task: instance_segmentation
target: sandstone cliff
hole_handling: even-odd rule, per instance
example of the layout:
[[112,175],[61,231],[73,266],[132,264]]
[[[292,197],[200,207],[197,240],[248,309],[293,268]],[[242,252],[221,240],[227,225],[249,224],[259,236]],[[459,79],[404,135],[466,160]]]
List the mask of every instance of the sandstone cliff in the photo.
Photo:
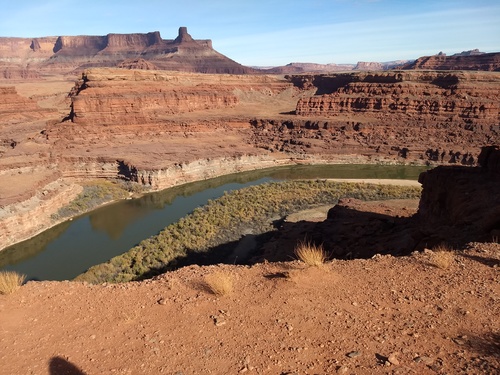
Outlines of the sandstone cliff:
[[[39,137],[39,129],[44,127],[46,119],[57,117],[57,111],[54,109],[40,107],[35,100],[19,95],[14,86],[0,86],[0,157],[2,157],[6,151],[14,149],[28,139],[33,140],[33,138]],[[0,171],[2,168],[2,163],[0,163]]]
[[448,56],[444,54],[440,54],[429,56],[424,56],[419,58],[413,62],[402,65],[401,69],[437,70],[470,70],[493,71],[500,71],[500,52],[482,54],[478,53],[469,53],[465,52],[456,55]]
[[[499,139],[500,107],[498,99],[500,95],[500,76],[494,73],[454,72],[417,72],[396,71],[390,72],[290,76],[290,80],[300,89],[317,91],[315,95],[297,100],[296,115],[311,119],[304,123],[316,128],[319,136],[340,148],[354,147],[365,150],[361,153],[371,152],[384,154],[393,152],[403,157],[412,159],[416,156],[422,160],[468,164],[473,164],[479,154],[480,147],[497,143]],[[303,143],[318,142],[314,140],[299,139]]]
[[483,148],[479,157],[480,166],[471,168],[441,166],[422,174],[419,179],[423,187],[418,213],[423,232],[443,241],[448,238],[452,241],[467,240],[482,240],[487,241],[498,240],[500,233],[500,149],[495,146]]
[[330,115],[334,116],[342,113],[359,112],[367,112],[373,114],[399,113],[414,116],[430,115],[443,121],[448,121],[458,119],[468,123],[497,124],[500,118],[499,113],[500,105],[498,101],[500,94],[500,76],[493,74],[456,72],[450,73],[429,72],[419,73],[395,72],[384,73],[348,74],[327,76],[320,80],[315,77],[313,84],[318,86],[318,91],[326,94],[321,96],[317,95],[308,99],[303,99],[298,102],[296,111],[298,115],[310,116],[315,115]]
[[[223,75],[217,78],[201,74],[191,74],[183,76],[159,71],[144,72],[113,69],[105,70],[87,70],[78,82],[70,95],[72,100],[71,109],[68,119],[76,123],[90,125],[99,125],[156,124],[170,122],[171,116],[176,114],[217,109],[222,110],[234,107],[240,103],[235,91],[252,92],[262,90],[267,93],[278,92],[291,87],[290,84],[279,79],[262,76],[257,78],[234,75]],[[173,126],[172,130],[178,127]]]
[[103,36],[67,36],[36,38],[0,38],[0,78],[10,79],[27,77],[31,78],[39,72],[48,73],[69,73],[75,70],[79,71],[88,67],[115,67],[128,60],[140,58],[151,63],[159,69],[209,73],[246,74],[254,71],[237,63],[214,50],[210,40],[196,40],[191,37],[185,27],[181,27],[177,38],[170,40],[162,39],[158,31],[144,34],[110,34]]

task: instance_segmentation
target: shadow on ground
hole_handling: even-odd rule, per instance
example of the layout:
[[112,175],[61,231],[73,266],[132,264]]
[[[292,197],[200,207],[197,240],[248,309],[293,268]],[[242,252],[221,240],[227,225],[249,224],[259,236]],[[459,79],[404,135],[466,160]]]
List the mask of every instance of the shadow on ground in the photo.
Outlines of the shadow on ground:
[[87,374],[70,362],[65,359],[61,357],[57,356],[58,357],[52,357],[49,364],[49,371],[50,375],[85,375]]

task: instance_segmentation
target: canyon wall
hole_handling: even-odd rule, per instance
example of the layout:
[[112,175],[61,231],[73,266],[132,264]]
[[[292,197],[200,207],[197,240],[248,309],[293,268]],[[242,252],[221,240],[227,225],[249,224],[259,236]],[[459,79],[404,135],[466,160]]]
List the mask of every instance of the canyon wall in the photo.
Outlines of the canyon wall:
[[498,99],[500,95],[500,77],[496,74],[465,72],[427,72],[423,73],[395,71],[386,73],[350,74],[326,77],[323,82],[315,78],[313,84],[318,83],[318,91],[324,94],[301,100],[297,103],[296,114],[306,116],[322,115],[333,116],[343,113],[367,112],[374,116],[398,113],[415,117],[422,116],[429,116],[431,121],[439,121],[462,120],[468,123],[498,123],[500,105]]
[[169,122],[171,115],[182,113],[214,109],[223,110],[234,107],[240,102],[234,90],[251,91],[257,89],[277,91],[291,87],[291,85],[276,78],[262,76],[256,79],[233,75],[226,75],[216,78],[200,74],[194,74],[182,76],[177,74],[158,71],[151,72],[116,70],[90,70],[83,73],[82,79],[78,81],[70,94],[72,100],[71,109],[68,119],[77,124],[98,125],[156,124]]
[[238,103],[238,98],[230,91],[224,88],[212,89],[208,86],[186,87],[178,87],[166,86],[160,82],[153,82],[137,91],[137,85],[133,84],[129,85],[125,84],[115,87],[112,92],[105,85],[88,90],[96,82],[92,81],[85,81],[86,89],[81,91],[73,98],[70,116],[71,121],[75,123],[84,123],[90,125],[137,124],[158,123],[165,119],[165,116],[186,112],[200,110],[219,109],[233,107]]
[[444,239],[449,238],[459,242],[464,236],[466,240],[481,240],[485,241],[498,240],[500,233],[500,149],[495,146],[482,148],[479,158],[479,166],[471,168],[447,166],[440,166],[429,171],[422,173],[419,179],[423,187],[418,214],[421,224],[422,231],[427,234],[432,234],[437,238]]
[[[45,230],[59,222],[51,217],[62,207],[70,203],[82,190],[81,186],[65,179],[57,178],[37,182],[37,187],[32,190],[32,196],[22,198],[22,204],[18,203],[19,199],[10,204],[0,205],[0,250],[13,244],[29,238]],[[0,177],[4,178],[5,174],[0,174]],[[5,202],[4,198],[1,203]]]
[[465,70],[488,71],[500,71],[500,53],[479,53],[473,50],[450,56],[441,53],[436,55],[421,57],[414,61],[401,66],[402,69],[433,70]]
[[[57,117],[57,110],[49,108],[43,108],[39,106],[36,100],[19,95],[14,86],[0,86],[0,158],[8,151],[13,149],[19,146],[19,144],[27,140],[39,137],[39,129],[44,127],[46,119],[50,118]],[[2,168],[3,160],[0,160],[0,171]],[[42,123],[39,126],[33,125],[35,123]]]
[[[396,71],[388,72],[349,73],[325,75],[304,75],[287,77],[301,90],[316,90],[316,95],[299,99],[296,108],[296,115],[310,120],[293,121],[291,125],[284,122],[273,126],[283,128],[281,144],[301,143],[308,147],[324,138],[330,146],[342,149],[351,146],[357,148],[356,152],[383,155],[389,153],[396,154],[407,160],[417,158],[428,161],[474,164],[482,146],[500,142],[500,74],[484,72],[417,72]],[[314,136],[306,137],[307,133],[301,130],[305,127],[316,129]],[[270,128],[273,124],[259,125]],[[285,133],[296,133],[291,136]]]
[[36,101],[19,95],[14,86],[0,86],[0,117],[2,121],[2,124],[9,124],[22,122],[41,118],[45,117],[46,113],[52,113],[56,111],[52,109],[41,108]]
[[163,39],[158,31],[146,33],[122,34],[108,34],[104,36],[67,36],[32,38],[0,38],[0,79],[38,78],[40,74],[73,74],[89,67],[115,67],[127,60],[140,58],[151,63],[159,69],[193,72],[237,74],[252,73],[253,69],[245,67],[219,53],[213,49],[211,40],[195,40],[189,34],[186,27],[180,27],[176,39]]

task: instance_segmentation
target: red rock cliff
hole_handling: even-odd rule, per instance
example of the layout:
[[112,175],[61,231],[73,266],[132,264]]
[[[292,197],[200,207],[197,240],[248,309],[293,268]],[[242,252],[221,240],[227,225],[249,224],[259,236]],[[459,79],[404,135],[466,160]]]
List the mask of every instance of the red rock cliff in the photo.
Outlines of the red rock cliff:
[[415,160],[444,163],[473,165],[477,160],[481,147],[500,143],[499,113],[500,75],[496,73],[482,72],[417,72],[397,71],[372,73],[367,72],[320,75],[296,75],[287,77],[295,86],[310,93],[314,91],[316,95],[305,96],[297,101],[296,116],[285,119],[263,119],[254,122],[255,142],[261,147],[274,150],[302,153],[319,152],[353,153],[376,159],[388,156],[407,161]]
[[[480,239],[489,241],[500,236],[500,150],[496,145],[483,148],[479,158],[480,167],[438,167],[422,174],[418,180],[422,183],[423,189],[418,212],[424,231],[435,234],[437,238],[447,235],[451,239],[454,235],[458,241],[463,235],[476,240]],[[449,236],[450,232],[453,236]]]
[[482,54],[472,53],[466,54],[466,53],[450,56],[442,54],[421,57],[413,62],[403,65],[402,69],[436,70],[470,70],[493,71],[500,71],[500,53],[496,52],[497,53],[486,53]]
[[148,33],[120,34],[110,34],[103,36],[65,36],[41,38],[0,38],[0,73],[4,64],[6,68],[0,78],[21,78],[19,73],[8,73],[28,68],[39,72],[48,73],[53,72],[66,73],[91,67],[116,67],[125,60],[141,58],[150,62],[159,69],[209,73],[246,74],[254,71],[239,64],[214,50],[210,40],[197,40],[191,37],[185,27],[180,27],[178,37],[170,40],[162,39],[158,31]]
[[299,100],[296,110],[298,115],[307,116],[314,116],[319,115],[334,116],[344,113],[356,113],[363,112],[379,118],[393,114],[400,114],[427,117],[429,121],[460,121],[468,123],[493,124],[498,124],[500,117],[500,74],[453,72],[454,73],[427,72],[417,73],[397,72],[383,73],[378,73],[333,75],[311,79],[312,84],[318,86],[318,91],[328,92],[324,95],[316,95],[310,98]]

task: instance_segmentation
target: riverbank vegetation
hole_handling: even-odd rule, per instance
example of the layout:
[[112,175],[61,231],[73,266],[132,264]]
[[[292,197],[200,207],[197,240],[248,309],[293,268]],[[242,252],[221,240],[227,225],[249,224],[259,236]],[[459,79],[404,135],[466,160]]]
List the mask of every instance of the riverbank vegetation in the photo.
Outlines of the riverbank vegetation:
[[137,183],[127,182],[119,180],[114,181],[110,180],[93,180],[83,184],[83,190],[72,202],[60,209],[57,213],[52,216],[52,219],[57,220],[76,216],[92,210],[106,203],[126,198],[130,196],[130,194],[143,194],[146,190],[143,186]]
[[197,208],[189,215],[170,225],[157,235],[145,240],[127,252],[105,263],[94,266],[75,279],[93,283],[112,282],[123,282],[148,278],[179,267],[188,256],[203,254],[218,246],[239,240],[244,233],[260,234],[274,230],[272,223],[294,212],[326,204],[336,204],[339,198],[348,197],[369,200],[419,198],[421,187],[411,187],[338,182],[323,180],[314,180],[300,181],[296,180],[263,184],[226,193],[221,198],[209,201],[205,206]]

